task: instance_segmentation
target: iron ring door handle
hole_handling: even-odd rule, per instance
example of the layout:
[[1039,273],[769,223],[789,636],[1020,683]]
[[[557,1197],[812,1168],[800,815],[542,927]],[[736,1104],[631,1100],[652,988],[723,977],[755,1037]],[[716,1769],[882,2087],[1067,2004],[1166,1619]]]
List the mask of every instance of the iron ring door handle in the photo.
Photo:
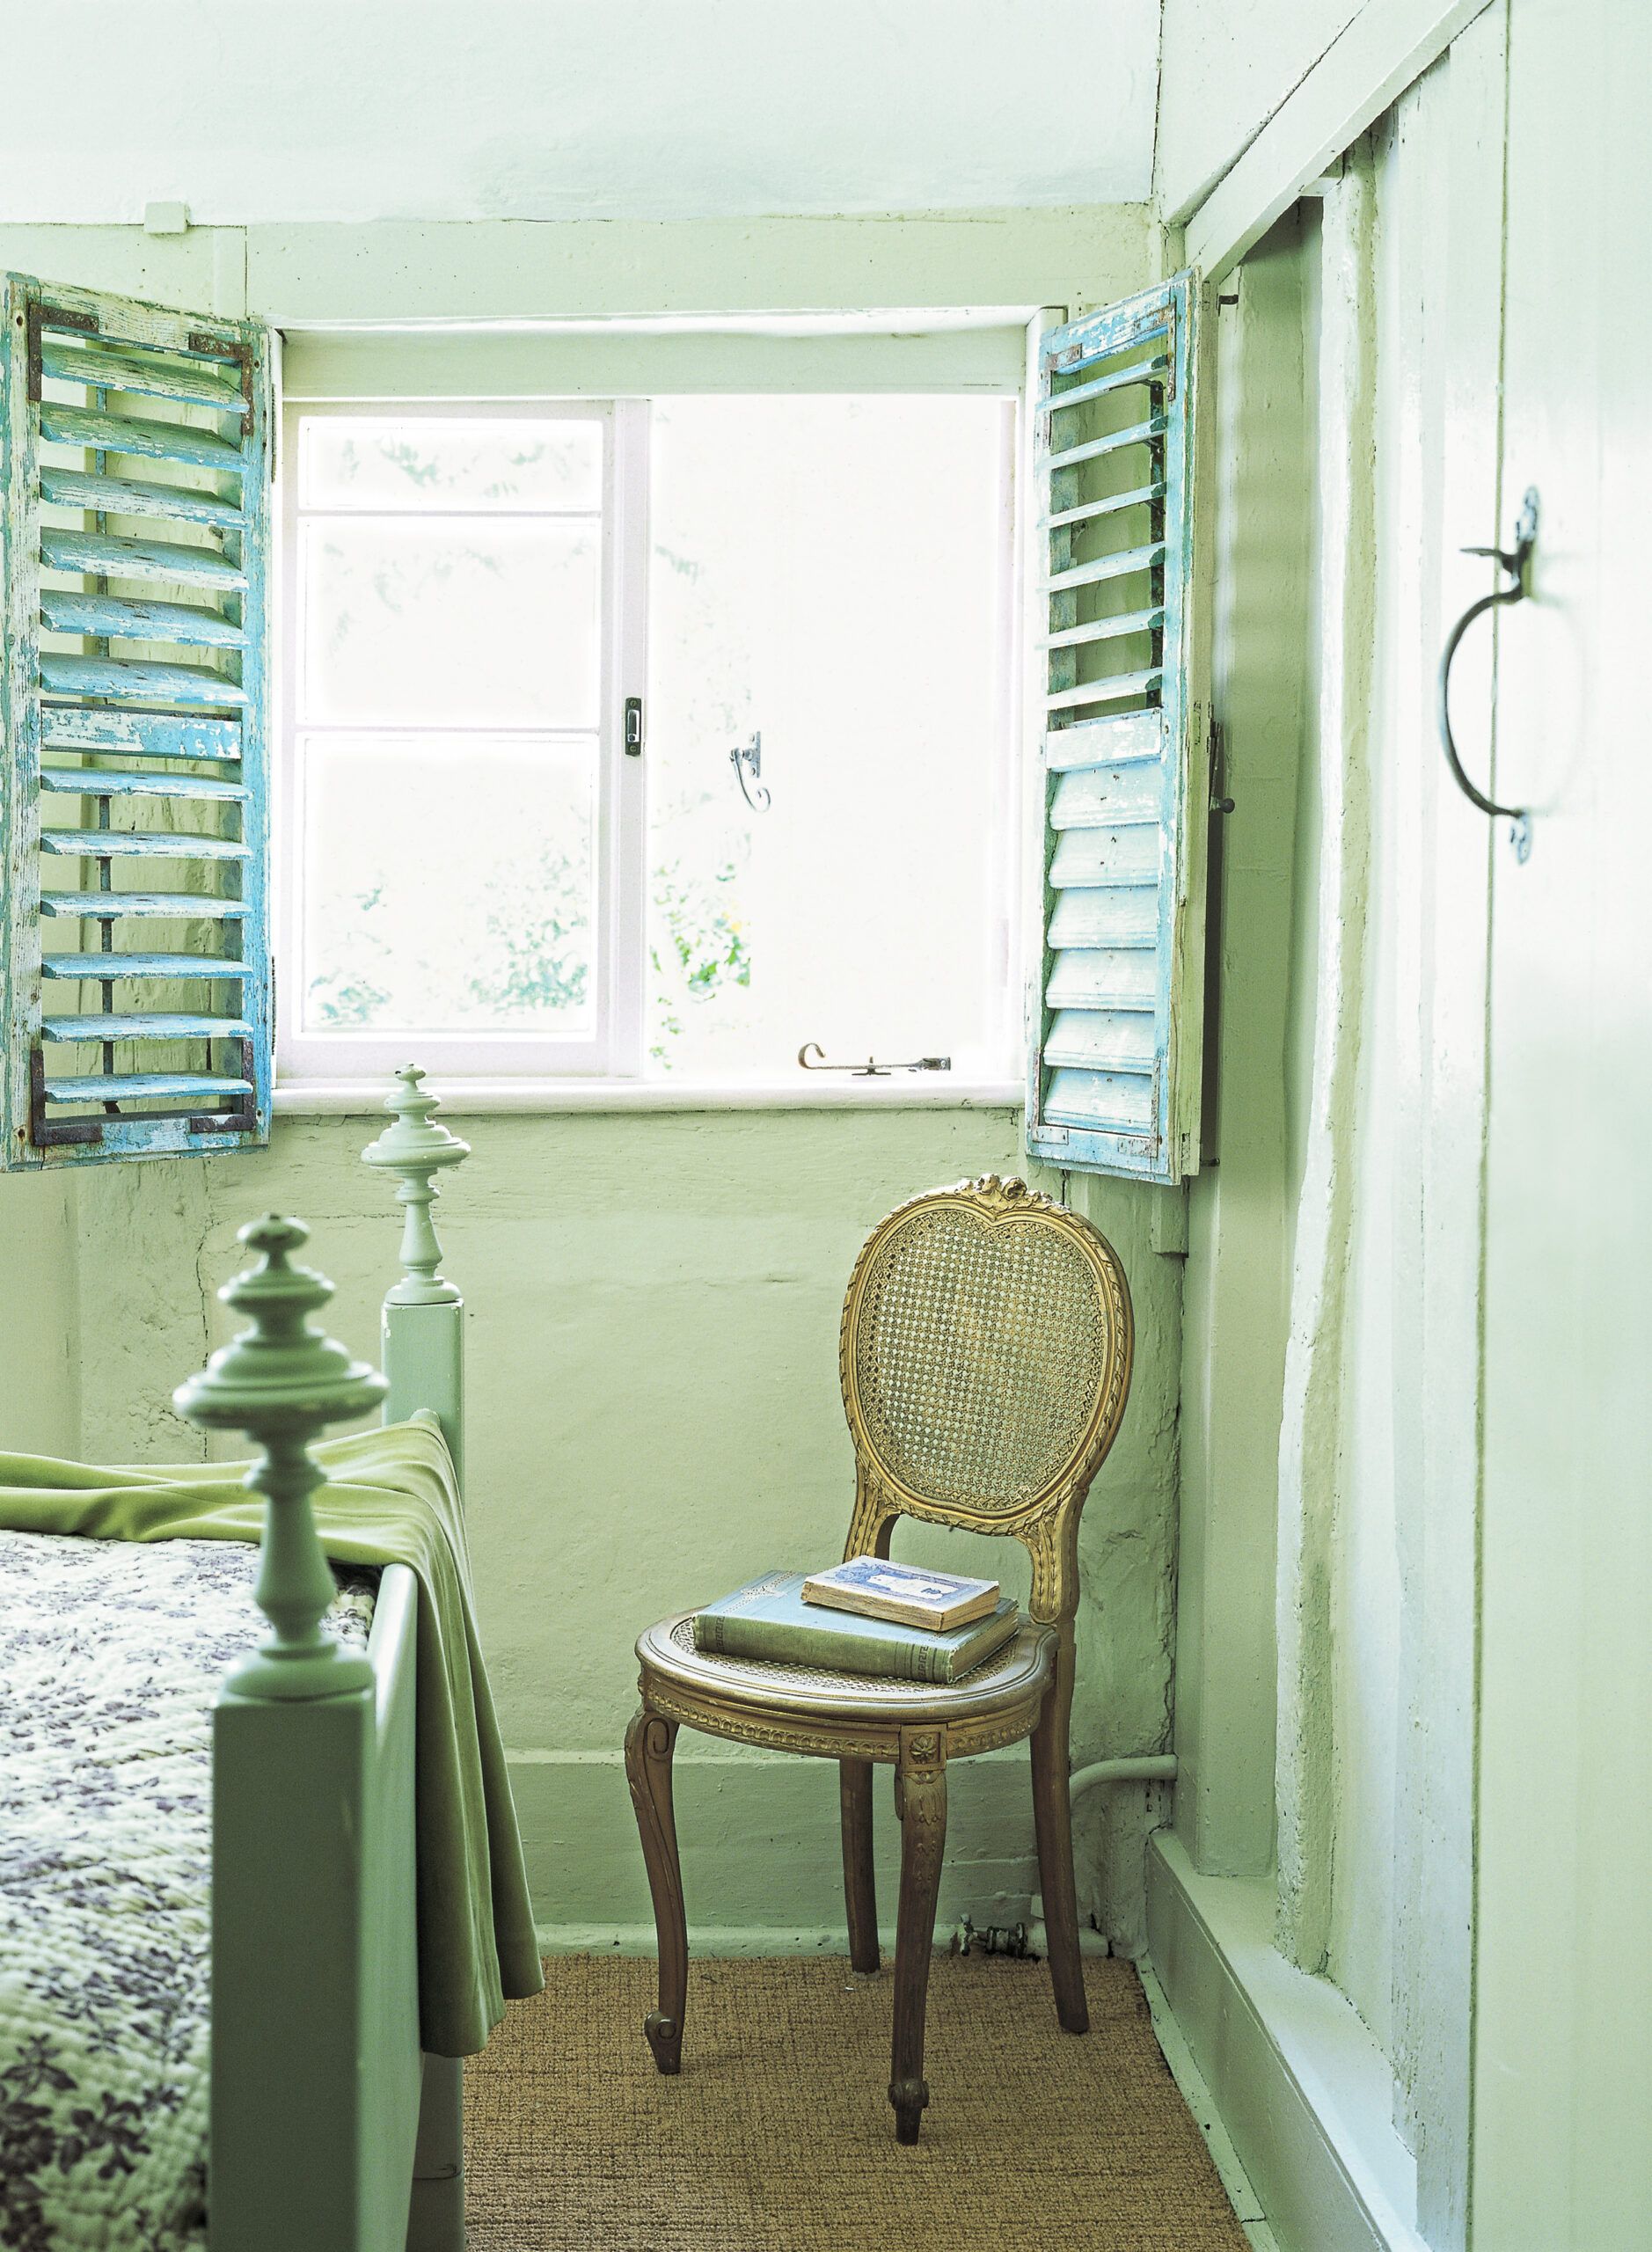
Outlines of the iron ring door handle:
[[1493,557],[1511,582],[1477,600],[1466,610],[1449,634],[1441,657],[1437,686],[1437,719],[1442,744],[1451,774],[1466,798],[1487,815],[1510,819],[1510,837],[1518,860],[1524,862],[1531,850],[1530,816],[1526,808],[1506,806],[1491,800],[1471,781],[1463,766],[1451,730],[1449,703],[1451,667],[1466,631],[1479,617],[1496,607],[1516,603],[1526,596],[1525,568],[1536,539],[1539,518],[1539,494],[1534,487],[1524,494],[1513,552],[1494,547],[1466,547],[1464,553]]

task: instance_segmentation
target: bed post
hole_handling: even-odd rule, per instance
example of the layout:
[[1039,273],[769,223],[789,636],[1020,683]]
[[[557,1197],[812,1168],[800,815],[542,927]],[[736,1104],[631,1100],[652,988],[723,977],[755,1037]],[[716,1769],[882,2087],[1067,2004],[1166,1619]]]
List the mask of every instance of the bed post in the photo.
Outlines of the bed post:
[[361,1415],[384,1396],[384,1379],[309,1323],[333,1292],[330,1282],[289,1258],[308,1235],[302,1224],[271,1214],[240,1230],[240,1239],[262,1258],[219,1293],[250,1325],[173,1393],[178,1410],[202,1427],[248,1433],[260,1454],[245,1482],[267,1503],[255,1597],[274,1634],[229,1679],[215,1707],[209,2241],[221,2252],[395,2252],[406,2226],[419,2080],[414,1907],[411,1879],[413,1710],[410,1659],[398,1685],[382,1684],[370,1657],[345,1652],[320,1626],[335,1590],[317,1534],[310,1496],[325,1480],[307,1450],[326,1424]]
[[[423,1071],[411,1064],[399,1068],[384,1106],[393,1121],[362,1152],[363,1161],[398,1177],[395,1195],[406,1213],[400,1250],[403,1275],[386,1294],[382,1314],[382,1359],[390,1386],[384,1410],[385,1422],[402,1422],[421,1408],[436,1413],[464,1493],[464,1310],[461,1294],[439,1272],[442,1254],[430,1211],[439,1190],[433,1175],[470,1155],[469,1145],[435,1121],[438,1100],[422,1091]],[[463,2252],[464,2235],[462,2060],[426,2055],[406,2252]]]

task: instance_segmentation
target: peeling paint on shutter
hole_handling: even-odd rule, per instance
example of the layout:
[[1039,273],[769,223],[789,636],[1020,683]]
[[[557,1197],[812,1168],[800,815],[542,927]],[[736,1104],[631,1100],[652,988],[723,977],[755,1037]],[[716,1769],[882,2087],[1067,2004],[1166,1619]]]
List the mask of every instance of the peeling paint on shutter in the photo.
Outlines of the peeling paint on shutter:
[[267,723],[270,413],[269,333],[258,324],[173,311],[9,275],[0,356],[0,578],[6,640],[0,700],[0,836],[5,890],[0,992],[8,1051],[0,1102],[4,1167],[262,1144],[270,1120],[271,981],[267,915]]
[[1043,640],[1044,890],[1038,981],[1033,998],[1028,1152],[1057,1166],[1173,1183],[1197,1168],[1205,748],[1192,684],[1190,480],[1195,291],[1186,273],[1131,300],[1046,333],[1041,343],[1035,458],[1041,519],[1034,545]]

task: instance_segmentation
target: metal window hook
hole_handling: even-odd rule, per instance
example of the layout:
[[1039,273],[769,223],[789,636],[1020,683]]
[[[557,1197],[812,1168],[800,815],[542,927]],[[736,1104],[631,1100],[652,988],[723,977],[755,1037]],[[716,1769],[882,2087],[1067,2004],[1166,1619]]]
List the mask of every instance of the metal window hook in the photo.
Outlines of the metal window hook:
[[760,784],[762,737],[760,731],[754,731],[749,742],[730,749],[729,757],[743,798],[754,813],[767,810],[771,801],[770,790]]
[[1510,820],[1509,837],[1517,860],[1523,864],[1530,857],[1531,825],[1529,810],[1496,803],[1477,788],[1465,772],[1453,737],[1449,710],[1450,672],[1456,652],[1468,628],[1481,614],[1501,605],[1511,605],[1524,599],[1527,592],[1526,568],[1537,538],[1539,508],[1537,488],[1527,488],[1517,524],[1515,549],[1474,546],[1461,550],[1466,554],[1492,557],[1509,579],[1509,583],[1477,600],[1464,612],[1448,637],[1440,661],[1437,691],[1437,716],[1442,743],[1452,776],[1468,800],[1488,815]]

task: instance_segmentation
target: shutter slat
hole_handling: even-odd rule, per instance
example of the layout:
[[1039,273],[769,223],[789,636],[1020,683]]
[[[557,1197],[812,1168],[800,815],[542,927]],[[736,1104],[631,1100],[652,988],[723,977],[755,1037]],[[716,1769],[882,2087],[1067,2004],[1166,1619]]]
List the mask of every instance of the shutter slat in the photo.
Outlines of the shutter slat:
[[1112,947],[1073,948],[1056,953],[1044,998],[1051,1009],[1124,1009],[1152,1011],[1156,1005],[1156,981],[1154,960],[1142,948]]
[[42,499],[53,504],[113,515],[167,517],[231,530],[241,528],[244,512],[238,504],[196,489],[40,464],[38,485]]
[[41,973],[48,978],[82,982],[89,979],[176,980],[183,978],[244,981],[257,974],[257,966],[238,960],[208,955],[159,953],[43,953],[40,962]]
[[250,1094],[255,1091],[251,1082],[243,1078],[202,1073],[141,1073],[45,1078],[44,1086],[47,1100],[61,1104]]
[[1055,889],[1132,887],[1156,884],[1162,870],[1163,838],[1156,822],[1151,825],[1070,830],[1060,836],[1051,863],[1049,881]]
[[1164,718],[1159,709],[1117,714],[1071,724],[1051,731],[1045,739],[1045,764],[1052,773],[1107,763],[1114,764],[1160,758],[1163,747]]
[[251,857],[251,847],[238,841],[200,834],[159,830],[88,830],[45,828],[40,834],[40,849],[52,856],[87,858],[165,858],[239,862]]
[[1159,937],[1159,889],[1157,886],[1104,890],[1077,889],[1063,893],[1057,900],[1050,918],[1048,941],[1050,950],[1156,947]]
[[1151,1013],[1100,1009],[1059,1009],[1045,1041],[1045,1058],[1050,1066],[1096,1071],[1152,1072],[1157,1049],[1156,1030]]
[[43,375],[59,380],[213,408],[219,412],[242,413],[245,402],[240,389],[216,374],[185,362],[103,349],[91,344],[73,344],[48,333],[41,336],[40,358]]
[[44,589],[40,599],[41,623],[50,631],[125,640],[238,648],[245,646],[245,633],[238,625],[215,611],[183,604]]
[[41,563],[49,569],[92,573],[120,579],[156,579],[180,584],[197,584],[230,594],[245,589],[245,574],[212,549],[46,527],[41,530]]
[[1050,826],[1058,831],[1089,828],[1118,827],[1137,823],[1160,823],[1161,779],[1153,765],[1141,764],[1082,769],[1063,775],[1051,798]]
[[141,1013],[135,1014],[91,1014],[42,1017],[41,1030],[46,1040],[64,1043],[125,1040],[160,1042],[194,1039],[216,1039],[250,1036],[251,1027],[240,1018],[194,1014]]
[[186,426],[122,416],[45,401],[40,406],[40,434],[44,441],[128,457],[147,457],[209,468],[223,475],[239,478],[243,470],[241,448],[213,434]]
[[144,698],[151,701],[235,706],[246,703],[245,692],[226,676],[207,669],[126,659],[74,657],[42,651],[38,662],[42,686],[60,693]]
[[101,891],[41,892],[40,902],[41,914],[59,919],[116,919],[130,917],[161,917],[179,920],[239,920],[252,913],[251,903],[205,895]]
[[1151,442],[1163,436],[1166,427],[1165,415],[1157,413],[1139,423],[1049,455],[1047,465],[1049,472],[1057,472],[1093,460],[1098,460],[1128,447]]
[[1154,481],[1115,495],[1106,496],[1066,508],[1041,518],[1040,528],[1048,531],[1096,519],[1162,500],[1166,490],[1163,481]]
[[1156,631],[1162,624],[1164,614],[1162,608],[1156,607],[1129,613],[1122,613],[1053,632],[1047,637],[1045,647],[1052,648],[1085,646],[1125,638],[1131,634]]
[[1052,694],[1046,698],[1047,708],[1052,712],[1092,704],[1121,700],[1146,693],[1162,676],[1162,667],[1157,665],[1135,673],[1105,677]]
[[1050,1125],[1145,1137],[1153,1134],[1155,1126],[1155,1084],[1153,1076],[1062,1068],[1052,1071],[1042,1114]]
[[157,713],[99,710],[48,703],[41,709],[42,745],[45,749],[98,755],[238,763],[241,756],[241,733],[238,720]]
[[126,771],[99,768],[42,766],[40,775],[40,787],[49,793],[100,797],[148,797],[244,801],[248,794],[244,785],[218,779],[168,772]]
[[1072,386],[1051,396],[1040,411],[1048,418],[1067,407],[1074,407],[1133,384],[1148,383],[1163,384],[1171,362],[1163,353],[1148,360]]
[[1045,581],[1045,591],[1051,592],[1097,583],[1149,568],[1162,559],[1166,549],[1163,541],[1158,541],[1052,574]]

